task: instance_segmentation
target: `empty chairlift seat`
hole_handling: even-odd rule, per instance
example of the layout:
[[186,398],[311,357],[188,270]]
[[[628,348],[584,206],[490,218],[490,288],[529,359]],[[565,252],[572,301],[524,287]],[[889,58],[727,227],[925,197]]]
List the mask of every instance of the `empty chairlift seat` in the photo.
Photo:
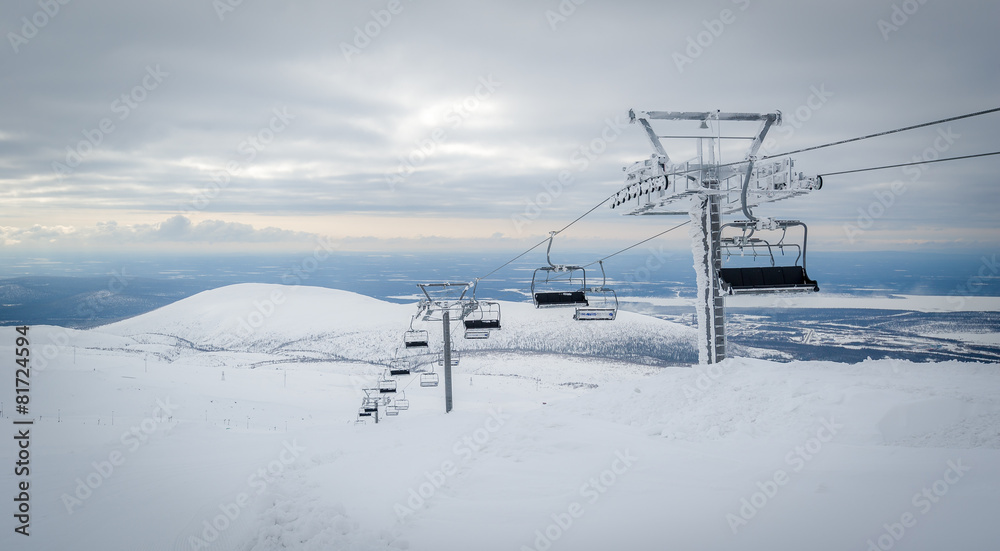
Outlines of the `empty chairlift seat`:
[[475,309],[462,320],[466,329],[482,329],[489,330],[500,329],[500,304],[496,302],[477,301]]
[[438,374],[433,372],[429,372],[420,374],[420,387],[434,387],[438,386],[438,380],[439,382]]
[[604,307],[587,307],[583,308],[577,308],[573,318],[578,321],[586,321],[590,320],[601,321],[613,321],[616,317],[617,309]]
[[428,347],[429,338],[427,330],[409,330],[404,333],[404,344],[406,348],[424,348]]
[[486,329],[466,329],[464,336],[465,339],[475,340],[479,340],[488,339],[490,334],[490,330]]
[[493,302],[485,302],[477,301],[474,308],[463,320],[465,328],[464,338],[472,340],[480,340],[489,338],[490,330],[500,330],[500,307],[499,303]]
[[554,236],[559,232],[550,232],[549,242],[546,257],[548,264],[533,271],[531,285],[531,295],[536,308],[585,306],[589,305],[586,293],[586,270],[583,266],[557,265],[551,261],[550,255]]
[[[721,230],[736,229],[741,233],[720,238],[720,244],[724,258],[728,261],[734,259],[744,265],[740,266],[728,265],[718,270],[721,289],[728,294],[762,294],[780,292],[814,292],[819,290],[818,283],[807,276],[806,267],[807,228],[802,222],[793,220],[772,220],[765,224],[758,221],[739,221],[722,225]],[[801,243],[788,239],[788,228],[802,227]],[[749,262],[758,262],[763,259],[763,265],[745,265]]]
[[379,379],[378,385],[378,389],[380,394],[391,393],[395,393],[397,389],[397,383],[396,379],[390,378]]
[[536,308],[590,306],[586,292],[586,272],[584,268],[576,266],[546,266],[534,270],[531,285],[531,294]]
[[405,391],[400,393],[394,402],[396,409],[401,411],[409,409],[409,401],[405,397]]
[[800,266],[765,266],[759,267],[722,268],[718,273],[722,282],[723,290],[731,294],[776,292],[787,291],[819,291],[818,282],[809,278],[804,268]]
[[575,309],[574,319],[580,321],[613,321],[616,317],[619,304],[616,293],[613,288],[606,286],[606,277],[603,266],[603,261],[600,262],[604,285],[597,287],[593,287],[586,289],[586,294],[588,298],[588,304],[579,306]]
[[398,359],[390,361],[389,371],[389,375],[391,376],[410,375],[411,367],[409,362],[405,360]]

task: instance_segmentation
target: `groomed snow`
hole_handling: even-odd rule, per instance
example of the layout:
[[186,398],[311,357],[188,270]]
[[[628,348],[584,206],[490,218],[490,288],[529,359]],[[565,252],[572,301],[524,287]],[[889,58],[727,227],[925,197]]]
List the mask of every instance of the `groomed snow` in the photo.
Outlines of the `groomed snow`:
[[[730,359],[717,366],[676,367],[629,361],[627,347],[658,339],[693,353],[693,331],[632,313],[604,325],[573,322],[567,310],[537,311],[529,305],[504,304],[504,328],[466,354],[454,372],[455,411],[444,415],[443,387],[419,388],[412,377],[399,379],[412,408],[376,424],[354,424],[362,387],[372,384],[382,370],[370,360],[392,356],[414,307],[389,304],[345,292],[303,287],[240,285],[208,292],[128,321],[84,332],[34,326],[29,333],[43,369],[32,372],[32,536],[14,535],[10,501],[0,549],[212,549],[267,551],[282,549],[538,550],[659,549],[995,549],[996,496],[1000,494],[1000,372],[997,365],[880,360],[855,364]],[[0,446],[0,487],[13,492],[13,442]],[[275,309],[244,337],[230,336],[271,298]],[[14,328],[2,329],[0,356],[13,357]],[[602,357],[592,357],[583,343],[602,338]],[[544,332],[522,348],[506,332],[528,338],[532,330]],[[12,383],[3,388],[3,403],[12,404]]]

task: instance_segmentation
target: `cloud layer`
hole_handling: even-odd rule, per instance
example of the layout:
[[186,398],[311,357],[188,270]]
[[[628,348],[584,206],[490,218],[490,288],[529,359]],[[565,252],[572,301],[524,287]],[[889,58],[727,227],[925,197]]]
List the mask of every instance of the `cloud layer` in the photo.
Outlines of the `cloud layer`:
[[[1000,5],[966,0],[948,3],[850,1],[824,4],[771,0],[696,2],[561,0],[478,3],[453,0],[277,3],[222,1],[132,2],[106,0],[92,3],[68,2],[51,15],[33,1],[6,8],[0,22],[8,41],[0,51],[0,220],[7,243],[92,237],[131,243],[197,240],[281,240],[287,235],[242,226],[246,215],[453,219],[490,220],[504,236],[524,237],[512,219],[537,206],[539,225],[559,227],[622,186],[621,166],[651,153],[640,129],[623,123],[628,109],[784,111],[787,125],[772,145],[777,152],[995,106],[1000,74],[993,70]],[[958,239],[975,240],[979,230],[996,226],[992,206],[1000,203],[995,177],[996,157],[934,166],[916,175],[899,170],[831,178],[821,195],[774,207],[774,215],[798,217],[834,228],[852,223],[893,180],[906,181],[907,190],[870,230],[906,230],[910,240],[934,239],[927,231],[965,229]],[[937,129],[923,130],[799,156],[797,169],[813,173],[908,161],[934,147]],[[996,115],[950,125],[956,138],[940,156],[1000,150]],[[59,221],[69,215],[95,223],[144,212],[165,223],[64,232]],[[600,208],[597,219],[632,223]],[[208,217],[226,221],[183,225],[181,220]],[[817,88],[828,92],[821,105],[811,100]],[[570,177],[553,193],[561,173]],[[400,238],[422,233],[411,226]]]

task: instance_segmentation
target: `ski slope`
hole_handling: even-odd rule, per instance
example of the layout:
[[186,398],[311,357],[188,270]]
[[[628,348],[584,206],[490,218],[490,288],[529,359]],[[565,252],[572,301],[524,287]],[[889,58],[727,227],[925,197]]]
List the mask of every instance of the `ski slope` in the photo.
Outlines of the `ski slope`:
[[[994,549],[1000,485],[1000,371],[992,364],[868,361],[857,365],[736,358],[711,367],[655,359],[696,356],[692,329],[624,311],[614,323],[574,323],[569,310],[536,310],[529,304],[503,303],[503,329],[482,342],[455,338],[463,358],[454,371],[455,411],[444,415],[444,387],[420,388],[413,375],[399,379],[412,408],[377,424],[354,424],[363,389],[374,382],[398,346],[414,308],[329,289],[238,284],[203,293],[133,319],[86,331],[33,326],[32,417],[31,536],[15,535],[11,501],[0,543],[2,549],[214,550],[345,549],[467,550],[730,549]],[[12,493],[15,444],[0,445],[0,488]],[[14,328],[1,329],[0,354],[13,357]],[[5,417],[12,417],[13,384],[2,388]]]

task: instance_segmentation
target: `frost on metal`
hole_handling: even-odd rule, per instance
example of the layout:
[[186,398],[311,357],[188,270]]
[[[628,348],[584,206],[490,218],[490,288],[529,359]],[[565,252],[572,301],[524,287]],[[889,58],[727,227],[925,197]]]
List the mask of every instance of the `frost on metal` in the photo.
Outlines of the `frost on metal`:
[[[741,267],[724,265],[723,250],[737,249],[742,254],[746,244],[728,239],[723,248],[722,231],[725,227],[750,228],[758,219],[751,210],[756,206],[806,194],[822,187],[822,177],[809,177],[795,170],[792,159],[768,160],[757,155],[770,128],[781,124],[781,112],[760,113],[706,111],[629,111],[629,121],[641,125],[654,151],[651,157],[624,167],[626,185],[611,197],[610,208],[621,208],[627,215],[687,215],[694,223],[690,229],[698,292],[696,311],[700,334],[698,345],[700,363],[715,363],[726,358],[725,297],[722,293],[764,294],[777,292],[818,291],[818,286],[805,275],[805,224],[794,220],[777,222],[783,231],[791,226],[801,226],[803,230],[801,264],[776,266],[768,244],[771,267],[745,272]],[[663,139],[695,139],[696,157],[683,163],[670,161]],[[748,145],[741,161],[722,163],[723,142],[745,140]],[[751,134],[728,129],[746,123],[757,124],[757,130]],[[723,216],[741,212],[746,221],[723,224]],[[667,123],[675,129],[665,136],[653,128],[653,123]],[[758,237],[749,246],[764,245]]]
[[[704,228],[707,209],[703,201],[694,201],[689,212],[691,220],[689,227],[693,260],[693,265],[696,276],[696,287],[697,291],[696,310],[698,328],[704,328],[709,327],[708,311],[700,305],[708,304],[711,279],[710,275],[707,271],[710,264],[707,257],[710,253]],[[709,339],[703,330],[698,335],[697,344],[699,364],[706,364],[710,362],[710,348],[714,343],[714,331]]]

